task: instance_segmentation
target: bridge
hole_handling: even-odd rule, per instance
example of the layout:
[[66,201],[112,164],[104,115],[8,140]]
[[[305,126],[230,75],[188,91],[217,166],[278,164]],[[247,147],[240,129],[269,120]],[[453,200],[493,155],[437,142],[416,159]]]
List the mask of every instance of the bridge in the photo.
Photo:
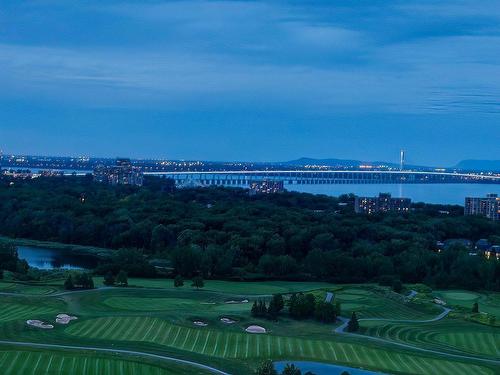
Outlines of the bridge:
[[333,170],[321,171],[302,171],[225,171],[203,172],[146,172],[145,175],[158,176],[175,180],[176,184],[183,185],[206,186],[210,185],[233,186],[247,186],[254,181],[283,181],[285,185],[345,184],[440,184],[445,183],[462,184],[466,183],[481,184],[500,184],[500,175],[473,173],[431,172],[407,171],[358,171]]

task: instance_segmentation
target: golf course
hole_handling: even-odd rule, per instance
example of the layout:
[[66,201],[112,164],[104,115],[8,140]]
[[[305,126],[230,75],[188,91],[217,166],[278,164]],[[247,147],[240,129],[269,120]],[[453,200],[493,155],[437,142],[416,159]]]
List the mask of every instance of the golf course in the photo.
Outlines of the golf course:
[[[204,287],[199,289],[186,285],[175,288],[171,279],[129,279],[129,287],[104,287],[100,278],[95,278],[96,289],[65,292],[62,281],[53,281],[48,285],[0,281],[0,364],[4,374],[75,374],[120,374],[129,373],[152,374],[251,374],[262,360],[285,361],[304,361],[337,364],[389,374],[497,374],[500,367],[500,327],[473,322],[458,314],[452,315],[455,308],[468,307],[477,300],[481,309],[491,314],[498,310],[499,294],[461,291],[438,291],[431,293],[418,293],[411,300],[377,285],[340,285],[311,282],[240,282],[206,281]],[[276,321],[252,317],[250,312],[253,301],[259,299],[269,300],[273,294],[280,293],[287,299],[291,293],[310,292],[318,299],[324,299],[327,292],[334,293],[336,301],[340,302],[343,317],[348,317],[354,312],[359,315],[360,331],[352,335],[342,329],[341,322],[326,324],[313,320],[293,320],[285,313]],[[252,325],[263,327],[265,334],[252,334],[245,330]],[[73,319],[60,325],[56,320],[57,314],[69,314]],[[432,302],[434,295],[447,302],[446,309]],[[32,320],[42,322],[44,328],[28,324]]]

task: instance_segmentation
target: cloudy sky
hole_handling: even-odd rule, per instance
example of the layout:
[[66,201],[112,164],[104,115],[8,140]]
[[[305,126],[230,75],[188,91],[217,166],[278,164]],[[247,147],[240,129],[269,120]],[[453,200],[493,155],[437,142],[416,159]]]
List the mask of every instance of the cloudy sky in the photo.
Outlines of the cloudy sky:
[[216,160],[288,160],[303,156],[397,161],[399,148],[407,149],[409,162],[451,166],[462,159],[499,159],[500,146],[500,2],[495,0],[391,1],[178,1],[90,0],[77,2],[64,0],[2,0],[0,8],[0,148],[9,153],[150,157]]

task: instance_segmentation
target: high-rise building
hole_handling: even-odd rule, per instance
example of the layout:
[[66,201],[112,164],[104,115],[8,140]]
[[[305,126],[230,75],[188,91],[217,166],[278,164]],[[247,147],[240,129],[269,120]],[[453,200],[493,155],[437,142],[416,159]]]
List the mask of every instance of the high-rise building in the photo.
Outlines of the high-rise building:
[[402,213],[410,211],[411,206],[411,199],[407,198],[392,198],[391,194],[387,193],[380,193],[378,197],[355,197],[355,203],[354,205],[356,213],[372,214],[380,212],[398,212]]
[[140,168],[134,167],[129,159],[125,159],[117,159],[115,166],[108,166],[100,165],[95,168],[93,173],[94,177],[94,181],[115,185],[130,185],[143,186],[143,174]]
[[465,197],[465,207],[464,214],[467,216],[473,215],[484,216],[492,220],[500,221],[500,197],[496,194],[487,194],[487,196],[478,198],[476,197]]

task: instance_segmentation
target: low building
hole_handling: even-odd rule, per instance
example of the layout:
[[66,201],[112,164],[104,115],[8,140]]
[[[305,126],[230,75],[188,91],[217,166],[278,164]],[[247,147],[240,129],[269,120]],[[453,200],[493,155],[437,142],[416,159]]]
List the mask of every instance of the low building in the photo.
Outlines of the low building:
[[117,159],[115,166],[108,166],[100,165],[95,168],[93,173],[94,181],[114,185],[129,185],[142,186],[144,181],[144,177],[140,168],[133,166],[129,159]]
[[249,186],[249,195],[266,194],[272,194],[284,192],[284,181],[272,181],[264,180],[262,181],[252,181]]
[[489,219],[499,221],[500,219],[500,197],[496,194],[489,194],[485,197],[480,198],[474,197],[469,197],[465,198],[465,205],[464,214],[467,216],[483,216]]
[[488,259],[493,259],[500,260],[500,246],[496,245],[494,246],[493,246],[484,252],[485,257]]
[[388,193],[380,193],[378,197],[360,197],[356,196],[354,204],[355,212],[358,213],[372,214],[382,212],[397,212],[401,213],[408,212],[411,207],[411,199],[407,198],[394,198]]

